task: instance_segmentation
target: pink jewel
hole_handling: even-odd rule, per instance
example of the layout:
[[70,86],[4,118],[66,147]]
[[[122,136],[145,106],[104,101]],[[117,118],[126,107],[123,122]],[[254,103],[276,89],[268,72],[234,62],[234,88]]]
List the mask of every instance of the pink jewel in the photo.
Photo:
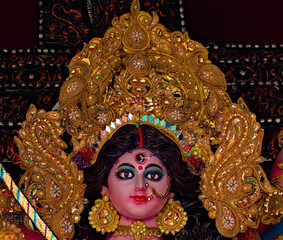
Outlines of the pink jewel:
[[123,122],[127,122],[127,117],[123,115],[122,118]]
[[143,170],[143,166],[138,166],[138,170]]
[[190,149],[190,146],[185,146],[185,148],[184,148],[186,151]]

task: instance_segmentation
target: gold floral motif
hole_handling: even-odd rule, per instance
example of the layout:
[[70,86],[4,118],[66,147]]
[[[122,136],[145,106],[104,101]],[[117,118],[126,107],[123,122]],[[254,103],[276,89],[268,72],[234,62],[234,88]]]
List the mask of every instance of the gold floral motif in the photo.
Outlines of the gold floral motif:
[[118,226],[117,230],[114,232],[118,235],[122,236],[126,236],[133,237],[135,240],[139,240],[144,239],[148,237],[160,237],[161,235],[160,229],[152,227],[147,227],[144,223],[140,221],[136,221],[129,226]]
[[20,228],[16,228],[18,227],[14,224],[12,224],[5,220],[0,216],[0,240],[23,240],[25,239],[25,235],[22,233]]

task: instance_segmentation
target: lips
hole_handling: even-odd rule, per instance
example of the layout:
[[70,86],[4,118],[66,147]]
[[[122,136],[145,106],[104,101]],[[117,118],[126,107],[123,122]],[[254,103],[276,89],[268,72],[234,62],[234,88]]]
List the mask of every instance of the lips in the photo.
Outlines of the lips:
[[140,202],[144,202],[148,199],[145,198],[145,196],[136,196],[138,195],[132,197],[135,201]]

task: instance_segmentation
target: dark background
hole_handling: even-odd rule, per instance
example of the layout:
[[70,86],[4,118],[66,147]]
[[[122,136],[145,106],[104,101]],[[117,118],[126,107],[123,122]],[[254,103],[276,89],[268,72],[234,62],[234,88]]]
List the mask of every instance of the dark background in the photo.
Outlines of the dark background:
[[[87,42],[93,37],[102,37],[104,32],[110,25],[110,21],[113,17],[129,11],[131,0],[65,0],[0,0],[0,161],[5,162],[8,170],[14,169],[14,163],[20,163],[17,148],[13,139],[24,120],[30,104],[34,104],[39,109],[51,110],[58,100],[59,91],[60,87],[69,74],[68,65],[73,56],[82,48],[82,41]],[[225,75],[227,82],[227,90],[233,102],[242,97],[247,104],[251,112],[255,113],[258,121],[265,132],[263,143],[262,155],[265,159],[264,167],[266,171],[270,169],[280,150],[278,135],[283,129],[282,121],[283,111],[283,75],[283,0],[184,0],[184,9],[180,10],[179,0],[140,0],[144,11],[156,10],[160,17],[160,22],[171,30],[182,30],[182,15],[184,15],[186,29],[190,38],[202,43],[209,51],[209,58]],[[90,22],[90,18],[85,6],[90,2],[95,3],[95,12],[92,8],[94,22]],[[82,26],[90,31],[83,36]],[[81,15],[72,14],[71,10],[76,12]],[[73,30],[69,30],[71,26],[75,26]],[[115,5],[111,10],[110,4]],[[75,18],[80,15],[80,19]]]
[[[282,0],[225,0],[184,0],[184,11],[186,22],[186,28],[189,33],[189,37],[202,43],[209,42],[214,42],[219,44],[232,43],[241,43],[262,44],[283,43],[283,13],[282,15],[283,4]],[[32,48],[36,47],[37,24],[37,0],[1,0],[0,7],[0,48]]]

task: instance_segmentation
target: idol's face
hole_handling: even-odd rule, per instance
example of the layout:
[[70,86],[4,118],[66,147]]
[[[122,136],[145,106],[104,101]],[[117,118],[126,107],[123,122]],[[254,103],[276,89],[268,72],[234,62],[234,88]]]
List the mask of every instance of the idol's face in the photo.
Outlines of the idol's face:
[[164,206],[169,198],[174,196],[171,192],[168,197],[164,199],[159,199],[153,194],[151,195],[153,186],[155,188],[158,194],[162,194],[166,191],[168,183],[168,174],[160,159],[147,149],[140,148],[123,154],[114,165],[111,170],[108,179],[108,187],[103,187],[102,194],[103,195],[107,194],[118,213],[128,218],[137,219],[146,219],[155,216]]

